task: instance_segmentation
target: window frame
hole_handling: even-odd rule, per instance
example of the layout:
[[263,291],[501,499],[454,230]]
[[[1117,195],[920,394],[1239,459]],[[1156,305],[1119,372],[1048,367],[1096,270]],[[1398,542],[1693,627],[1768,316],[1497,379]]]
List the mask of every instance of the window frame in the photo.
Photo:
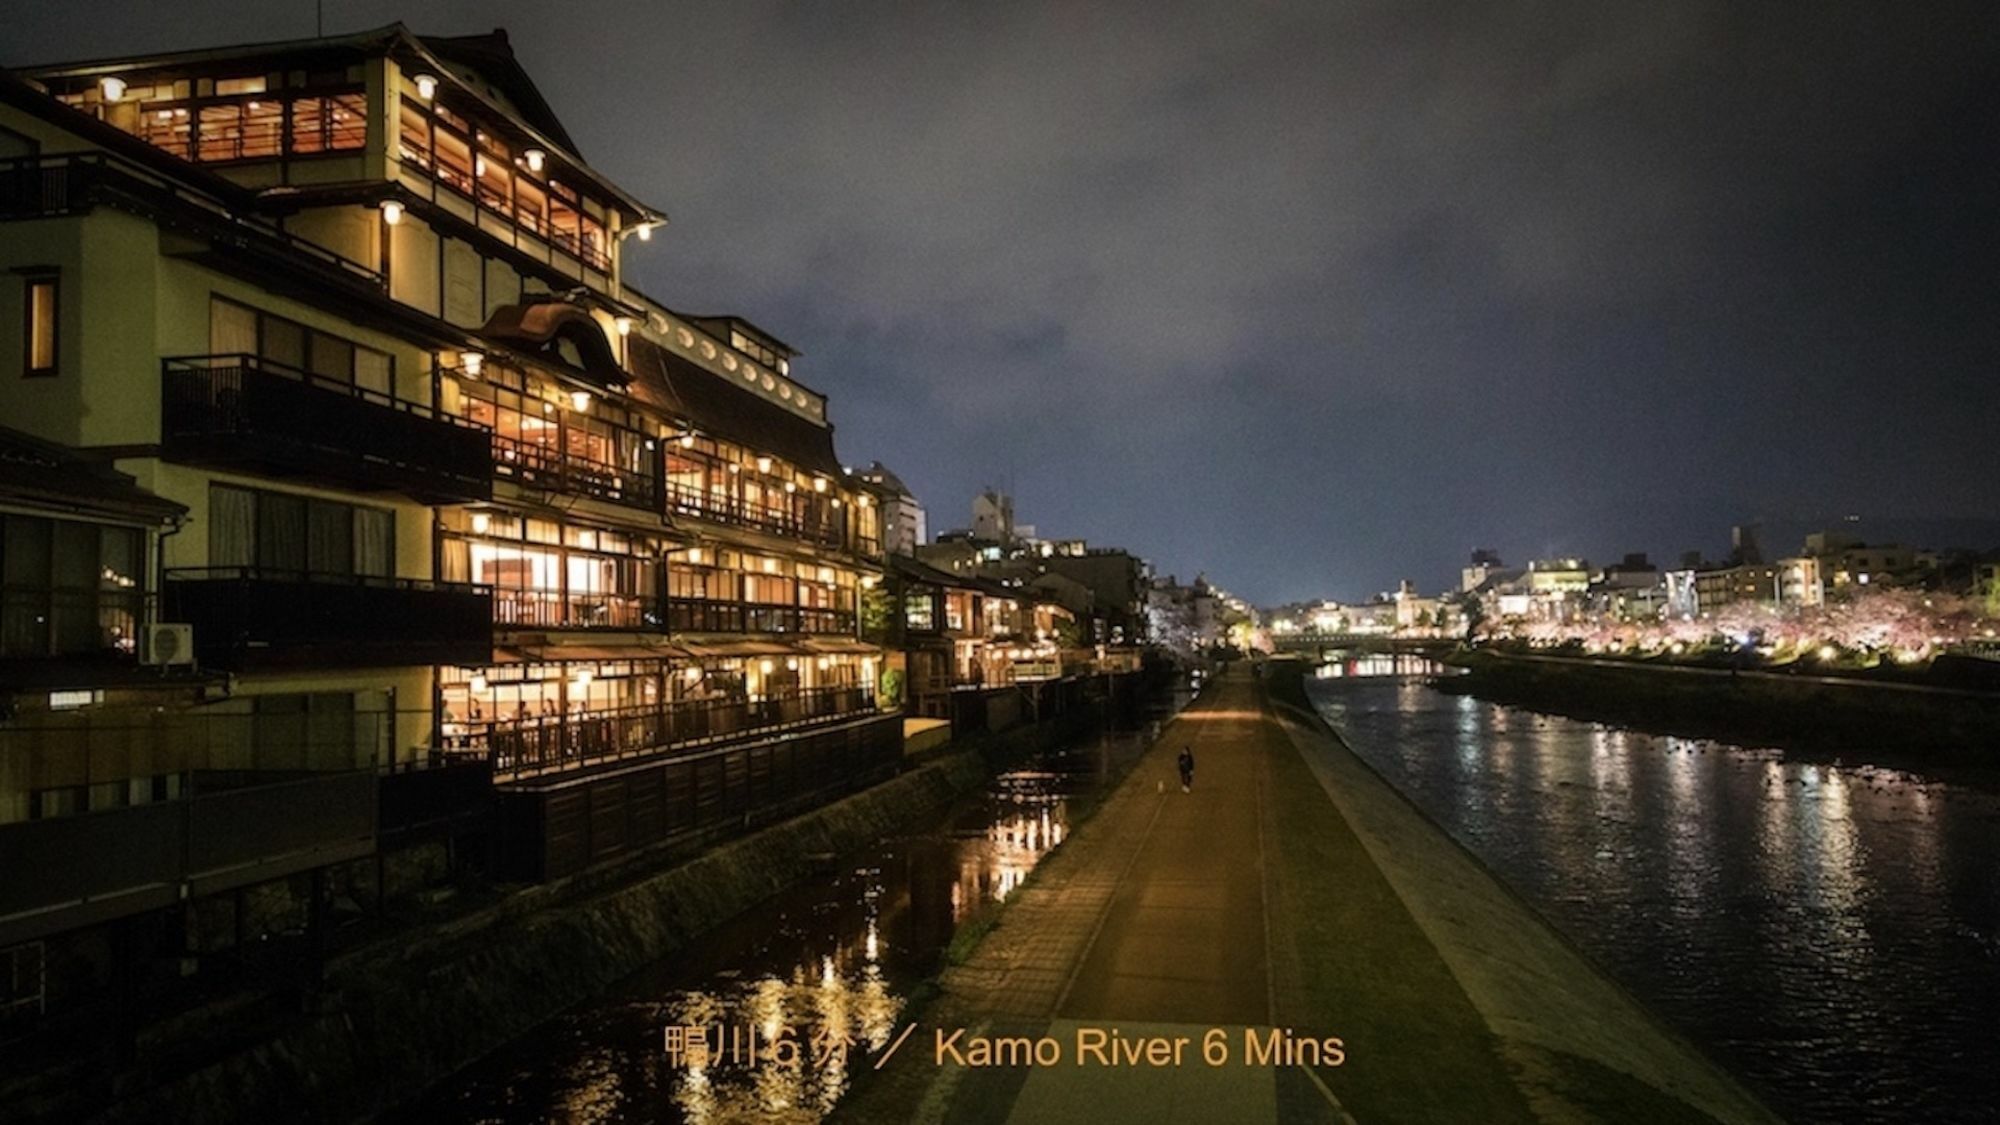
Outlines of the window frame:
[[[293,576],[363,582],[397,578],[396,522],[394,508],[220,481],[209,481],[211,507],[216,492],[224,490],[249,494],[251,517],[247,546],[250,561],[217,562],[217,542],[212,535],[221,524],[210,519],[211,537],[208,543],[209,569],[237,569],[274,576]],[[314,566],[312,526],[316,516],[322,516],[330,509],[343,510],[346,517],[348,561],[344,570],[319,569]],[[298,504],[301,537],[296,544],[273,540],[267,520],[268,505]],[[362,569],[377,560],[364,560],[364,548],[375,540],[363,533],[362,522],[364,512],[376,519],[386,518],[386,535],[381,542],[386,551],[383,573]],[[289,567],[267,561],[280,550],[295,550],[303,566]]]
[[[214,323],[213,305],[222,304],[250,314],[255,322],[255,349],[250,357],[258,363],[297,376],[310,383],[325,382],[345,387],[358,397],[396,401],[397,373],[396,354],[364,344],[350,337],[322,330],[219,293],[211,292],[211,327]],[[347,349],[348,370],[345,378],[317,370],[314,366],[314,341],[325,341],[334,347]],[[299,333],[300,363],[293,364],[269,355],[270,329],[273,324]],[[385,358],[388,390],[382,391],[363,386],[360,381],[362,353]],[[211,334],[210,347],[216,346]]]
[[[24,378],[51,378],[59,375],[62,355],[61,340],[61,316],[62,312],[61,271],[56,267],[35,267],[17,271],[23,279],[23,348],[22,357]],[[37,292],[45,288],[49,292],[47,337],[48,363],[38,366],[35,362],[37,350]]]

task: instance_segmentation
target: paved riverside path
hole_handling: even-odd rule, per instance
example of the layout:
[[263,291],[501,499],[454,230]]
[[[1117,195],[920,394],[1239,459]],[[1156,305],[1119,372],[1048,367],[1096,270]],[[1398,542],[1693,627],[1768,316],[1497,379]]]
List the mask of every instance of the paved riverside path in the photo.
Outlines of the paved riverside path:
[[[1253,1122],[1770,1121],[1762,1109],[1636,1009],[1294,704],[1273,700],[1265,682],[1242,667],[1217,679],[1173,722],[1112,795],[1026,883],[967,960],[941,975],[941,996],[914,1015],[917,1028],[879,1071],[862,1075],[838,1122]],[[959,1051],[978,1038],[1053,1039],[1062,1053],[1055,1065],[962,1065],[936,1042],[963,1028]],[[1078,1035],[1185,1040],[1177,1066],[1079,1065]],[[1174,757],[1186,745],[1197,757],[1193,792],[1180,791]],[[1270,1057],[1273,1043],[1318,1043],[1321,1055]],[[1222,1065],[1209,1065],[1202,1046],[1217,1039],[1227,1051]],[[1534,996],[1557,992],[1568,1002],[1543,1005]]]

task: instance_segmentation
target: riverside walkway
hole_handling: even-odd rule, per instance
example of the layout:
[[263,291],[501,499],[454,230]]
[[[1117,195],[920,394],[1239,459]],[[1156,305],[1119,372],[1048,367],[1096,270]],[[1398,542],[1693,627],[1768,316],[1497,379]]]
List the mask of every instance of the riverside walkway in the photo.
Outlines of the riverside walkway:
[[[1102,807],[1023,886],[969,956],[940,977],[940,995],[912,1016],[917,1027],[877,1071],[865,1074],[835,1120],[865,1122],[1467,1122],[1767,1122],[1775,1119],[1715,1067],[1659,1026],[1353,755],[1307,711],[1295,670],[1275,665],[1270,683],[1239,667],[1219,678],[1174,721]],[[1191,746],[1197,763],[1193,792],[1180,791],[1174,756]]]

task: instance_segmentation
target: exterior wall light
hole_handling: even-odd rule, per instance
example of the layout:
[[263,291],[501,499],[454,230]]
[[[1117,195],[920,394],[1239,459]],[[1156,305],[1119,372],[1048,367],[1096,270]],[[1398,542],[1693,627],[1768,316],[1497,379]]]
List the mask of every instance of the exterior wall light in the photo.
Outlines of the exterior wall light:
[[529,172],[540,173],[544,167],[546,155],[543,151],[537,148],[530,148],[523,153]]
[[785,484],[785,491],[789,494],[796,493],[797,489],[797,483],[792,481],[787,481]]
[[652,236],[653,223],[646,223],[638,226],[637,235],[641,241],[650,241]]
[[628,336],[634,328],[634,319],[628,316],[620,316],[615,318],[614,323],[617,333],[621,336]]
[[436,92],[438,80],[435,76],[428,74],[420,74],[413,77],[413,81],[419,97],[426,101],[432,100]]
[[689,548],[687,554],[690,565],[699,565],[702,563],[703,553],[700,547]]
[[404,210],[403,204],[399,200],[390,199],[383,201],[380,205],[380,209],[384,222],[391,226],[399,224],[403,216]]
[[490,526],[490,517],[485,513],[474,513],[471,518],[471,529],[476,534],[485,534]]
[[691,432],[681,434],[680,443],[683,448],[691,448],[695,442],[695,435]]
[[99,85],[102,98],[108,102],[117,102],[123,98],[127,89],[127,84],[124,79],[116,76],[106,76],[100,79]]
[[815,477],[813,483],[814,490],[819,493],[825,493],[828,488],[828,482],[826,478],[822,477]]
[[772,462],[768,456],[761,456],[756,459],[756,464],[757,468],[760,473],[769,473]]
[[466,352],[461,355],[460,361],[461,369],[469,376],[475,378],[479,376],[483,362],[483,354],[476,352]]
[[580,390],[571,392],[570,399],[573,409],[579,413],[587,411],[591,402],[591,396],[589,392]]

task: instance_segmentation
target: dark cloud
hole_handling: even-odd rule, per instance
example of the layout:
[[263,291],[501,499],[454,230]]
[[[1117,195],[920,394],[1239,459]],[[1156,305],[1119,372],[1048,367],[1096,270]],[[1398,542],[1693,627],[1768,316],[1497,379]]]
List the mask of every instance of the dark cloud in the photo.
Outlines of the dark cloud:
[[[1184,576],[1197,568],[1264,601],[1447,580],[1470,545],[1497,545],[1510,555],[1719,547],[1734,520],[1847,512],[1994,516],[1995,329],[1996,19],[1990,5],[1515,4],[1344,4],[732,4],[442,5],[327,4],[339,31],[402,19],[420,30],[463,32],[503,26],[592,161],[674,215],[670,233],[631,256],[633,280],[681,308],[742,312],[808,351],[798,374],[831,394],[843,456],[893,464],[949,527],[981,484],[1012,482],[1022,513],[1046,531],[1128,544]],[[10,33],[10,62],[310,32],[310,9],[192,3],[35,10]]]

